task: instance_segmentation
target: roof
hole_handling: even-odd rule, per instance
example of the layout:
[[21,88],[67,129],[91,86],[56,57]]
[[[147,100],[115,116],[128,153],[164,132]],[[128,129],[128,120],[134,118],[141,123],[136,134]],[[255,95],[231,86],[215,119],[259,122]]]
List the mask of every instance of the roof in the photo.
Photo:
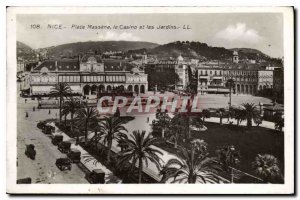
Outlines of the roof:
[[135,67],[135,66],[130,63],[126,62],[128,61],[122,60],[113,60],[107,59],[109,60],[103,60],[104,66],[104,71],[131,71],[131,69]]
[[77,59],[60,59],[58,60],[46,60],[44,61],[40,64],[35,67],[34,70],[38,70],[45,69],[45,68],[49,71],[57,71],[55,70],[64,71],[78,71],[79,69],[79,64]]
[[94,169],[93,172],[98,174],[101,173],[105,173],[100,169]]
[[197,65],[197,69],[218,69],[235,70],[250,70],[254,71],[262,70],[266,70],[264,65],[253,63],[218,63],[220,64],[214,63],[199,63],[202,65],[198,66]]
[[[40,64],[35,67],[34,70],[43,71],[57,71],[55,70],[62,71],[79,71],[80,69],[79,63],[77,59],[62,59],[58,60],[46,60],[44,61]],[[104,66],[104,70],[107,71],[131,71],[135,66],[132,64],[124,60],[110,59],[112,60],[103,60]]]
[[84,55],[81,59],[81,62],[87,62],[89,58],[95,58],[97,62],[98,63],[102,63],[102,59],[100,55],[95,55],[88,54]]

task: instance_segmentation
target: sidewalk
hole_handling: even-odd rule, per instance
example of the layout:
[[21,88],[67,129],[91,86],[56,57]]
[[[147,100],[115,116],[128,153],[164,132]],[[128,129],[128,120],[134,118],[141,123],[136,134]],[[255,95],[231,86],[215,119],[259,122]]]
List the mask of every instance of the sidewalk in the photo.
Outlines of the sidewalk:
[[[275,130],[275,126],[274,122],[264,121],[263,120],[261,125],[260,123],[260,127],[262,127],[270,129]],[[209,117],[211,118],[207,118],[206,117],[205,122],[220,123],[220,118],[216,117]],[[235,126],[237,124],[237,120],[232,118],[232,120],[231,118],[228,123],[228,119],[228,118],[223,118],[222,123],[223,124],[229,124],[230,121],[231,121],[232,121]],[[240,122],[239,126],[247,126],[247,121],[245,120],[241,122]],[[252,125],[255,126],[256,126],[256,125],[252,119]]]
[[71,150],[72,148],[76,149],[81,152],[81,159],[80,161],[90,172],[94,170],[95,169],[101,169],[104,173],[105,171],[105,183],[121,183],[121,180],[115,176],[114,175],[112,172],[99,162],[94,163],[94,161],[93,159],[88,162],[87,163],[83,157],[84,156],[88,156],[93,157],[79,145],[75,145],[76,140],[72,138],[71,138],[63,132],[57,127],[56,126],[54,122],[52,122],[48,124],[54,127],[55,127],[55,133],[52,134],[55,135],[63,135],[63,140],[65,141],[69,141],[73,144],[71,144]]

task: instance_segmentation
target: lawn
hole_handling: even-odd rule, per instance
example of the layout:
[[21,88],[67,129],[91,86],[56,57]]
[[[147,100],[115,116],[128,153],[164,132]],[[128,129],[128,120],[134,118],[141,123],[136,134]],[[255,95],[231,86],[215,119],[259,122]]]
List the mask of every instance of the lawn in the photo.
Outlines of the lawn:
[[[240,153],[241,157],[239,166],[237,168],[247,173],[254,174],[252,168],[252,164],[257,154],[271,154],[278,158],[282,172],[284,171],[284,137],[283,133],[261,127],[251,127],[249,130],[248,128],[234,125],[220,125],[216,123],[212,123],[206,122],[205,125],[209,130],[203,132],[195,131],[191,131],[191,137],[196,138],[203,139],[208,145],[208,150],[211,157],[216,156],[215,151],[220,147],[226,145],[234,145]],[[166,147],[166,145],[158,145],[167,151],[174,153],[174,149]],[[179,145],[187,147],[189,143],[184,143],[180,140]]]

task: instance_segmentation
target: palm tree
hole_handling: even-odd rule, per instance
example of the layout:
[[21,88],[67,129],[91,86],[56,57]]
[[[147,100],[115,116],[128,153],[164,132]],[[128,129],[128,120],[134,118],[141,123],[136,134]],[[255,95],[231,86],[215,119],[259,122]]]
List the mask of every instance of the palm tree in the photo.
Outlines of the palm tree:
[[170,179],[170,178],[174,178],[173,183],[218,183],[220,179],[218,175],[217,175],[221,168],[219,164],[213,158],[209,158],[207,153],[200,154],[200,155],[196,153],[196,148],[192,147],[190,151],[184,148],[180,148],[176,159],[170,159],[165,166],[161,173],[163,176],[162,183]]
[[220,119],[220,125],[222,125],[222,120],[225,113],[225,109],[223,108],[221,108],[217,110],[217,114],[219,115]]
[[59,98],[59,117],[61,123],[62,114],[61,113],[63,100],[65,100],[62,98],[66,97],[70,96],[70,95],[72,91],[68,84],[66,83],[59,83],[55,85],[54,88],[52,88],[49,94],[49,97],[52,98]]
[[160,171],[161,164],[160,163],[161,160],[158,154],[163,155],[163,153],[157,149],[153,148],[153,145],[159,142],[159,139],[154,137],[150,138],[150,137],[149,133],[146,137],[146,133],[145,131],[139,132],[141,131],[133,131],[133,134],[128,137],[130,138],[125,140],[128,147],[127,149],[122,152],[120,152],[120,159],[118,163],[119,167],[124,165],[129,162],[131,163],[131,169],[133,170],[136,164],[138,164],[139,174],[138,182],[141,183],[142,181],[142,176],[143,168],[144,162],[147,168],[148,166],[148,161],[152,162]]
[[77,113],[77,120],[80,125],[83,125],[85,132],[85,144],[87,144],[88,128],[93,122],[93,121],[97,119],[98,113],[95,108],[89,107],[86,106],[85,108],[81,108]]
[[99,129],[100,131],[103,135],[104,141],[107,145],[109,150],[107,156],[107,161],[110,162],[111,151],[112,145],[112,141],[116,138],[121,134],[127,132],[127,129],[122,125],[126,123],[125,122],[122,118],[113,116],[111,117],[106,117],[100,122],[99,123]]
[[268,154],[266,154],[262,155],[258,154],[255,159],[255,160],[252,164],[254,170],[256,174],[262,178],[265,182],[271,182],[275,179],[281,176],[279,165],[277,158],[272,155]]
[[234,81],[233,79],[228,79],[226,83],[226,84],[229,88],[230,89],[229,96],[230,100],[229,98],[229,109],[231,106],[231,95],[232,87],[233,87],[235,82]]
[[246,120],[246,116],[245,111],[244,109],[236,108],[233,113],[234,113],[234,117],[237,121],[237,126],[239,126],[239,123],[245,120]]
[[260,114],[255,105],[256,104],[250,103],[252,104],[248,103],[243,103],[245,104],[242,104],[244,112],[242,113],[244,114],[247,121],[247,127],[251,127],[252,125],[252,120],[256,118],[260,117]]
[[73,131],[74,121],[74,115],[80,110],[82,106],[79,100],[80,99],[74,98],[71,97],[70,100],[65,102],[64,105],[64,112],[69,113],[70,113],[71,117],[71,132],[73,133],[74,129]]

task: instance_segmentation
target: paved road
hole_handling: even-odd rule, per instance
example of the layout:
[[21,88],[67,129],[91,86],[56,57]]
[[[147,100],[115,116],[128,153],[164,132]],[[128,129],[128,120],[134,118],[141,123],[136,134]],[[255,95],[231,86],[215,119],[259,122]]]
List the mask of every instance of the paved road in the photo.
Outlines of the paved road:
[[[27,103],[24,103],[24,99],[19,97],[18,100],[18,111],[17,119],[18,117],[17,136],[17,158],[18,162],[17,173],[17,178],[32,177],[32,183],[87,183],[86,179],[84,178],[85,174],[80,170],[76,164],[72,164],[72,171],[61,171],[56,167],[55,162],[57,158],[66,156],[63,154],[58,150],[56,146],[52,145],[50,138],[42,133],[41,130],[36,127],[37,122],[51,117],[55,117],[56,110],[52,110],[51,115],[48,114],[48,110],[37,110],[37,108],[35,112],[32,111],[33,106],[37,106],[37,101],[28,100]],[[24,155],[26,144],[34,144],[37,152],[35,160],[32,160]],[[29,118],[26,118],[25,115],[26,110],[29,114]]]

